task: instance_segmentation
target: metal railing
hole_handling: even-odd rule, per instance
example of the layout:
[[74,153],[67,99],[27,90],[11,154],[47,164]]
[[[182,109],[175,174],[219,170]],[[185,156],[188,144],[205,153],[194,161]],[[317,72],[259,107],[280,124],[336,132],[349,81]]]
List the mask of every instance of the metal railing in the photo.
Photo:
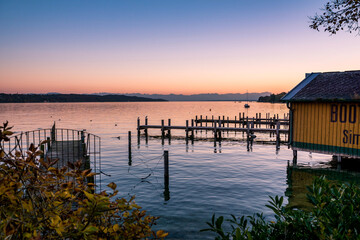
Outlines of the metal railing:
[[[101,139],[99,136],[89,133],[84,130],[65,129],[52,127],[51,129],[41,129],[30,131],[22,132],[18,134],[11,136],[7,142],[2,141],[0,148],[4,150],[5,154],[9,156],[15,156],[16,152],[20,153],[22,156],[26,157],[27,153],[26,152],[32,143],[43,151],[42,157],[53,159],[60,159],[57,163],[57,167],[67,166],[68,162],[74,163],[79,160],[82,160],[84,170],[85,169],[91,168],[93,173],[97,173],[94,179],[95,186],[98,178],[100,184],[101,182]],[[40,144],[46,140],[48,141],[44,144]]]

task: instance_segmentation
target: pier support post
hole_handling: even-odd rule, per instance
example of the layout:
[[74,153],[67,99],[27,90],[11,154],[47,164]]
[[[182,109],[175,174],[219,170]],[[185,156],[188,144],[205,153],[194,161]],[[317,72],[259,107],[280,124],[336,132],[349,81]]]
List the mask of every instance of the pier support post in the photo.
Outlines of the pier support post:
[[164,189],[164,200],[167,201],[170,199],[169,182],[169,155],[168,151],[164,151]]
[[[227,124],[226,125],[228,129],[230,127],[229,123],[230,125],[229,121],[229,117],[227,117]],[[227,128],[227,138],[229,135],[229,131]],[[224,125],[225,125],[225,124],[224,123]]]
[[[218,130],[218,138],[219,144],[221,142],[222,138],[222,131],[219,129]],[[219,128],[220,128],[222,127],[222,123],[220,119],[218,123]]]
[[191,133],[191,140],[193,145],[194,143],[194,121],[192,118],[191,123],[191,128],[192,126]]
[[[197,128],[198,124],[198,117],[196,114],[195,118],[196,116],[195,121],[195,125],[192,123],[192,127],[195,126],[196,126]],[[196,135],[198,131],[199,130],[196,130]],[[192,121],[193,123],[193,118]]]
[[164,127],[164,120],[161,120],[161,133],[162,145],[164,145],[165,132]]
[[138,116],[137,121],[137,135],[140,136],[140,119]]
[[214,130],[214,147],[216,147],[217,135],[217,129],[216,122],[213,121],[213,126],[214,128],[213,132]]
[[247,120],[247,151],[250,151],[250,124]]
[[169,129],[168,127],[168,133],[167,133],[169,140],[171,137],[171,119],[168,119],[168,125]]
[[297,164],[297,150],[293,150],[293,166],[296,166]]
[[144,130],[145,136],[146,144],[148,144],[148,130],[147,125],[148,127],[148,118],[146,115],[145,120],[145,124],[146,128]]
[[140,119],[138,116],[137,121],[137,144],[139,150],[140,147]]
[[186,138],[186,144],[188,144],[188,130],[189,132],[188,127],[189,123],[187,119],[186,122],[186,127],[185,131],[186,135],[185,140]]
[[276,125],[276,148],[277,150],[280,149],[280,130],[279,132],[280,128],[280,122],[278,121]]
[[128,165],[131,166],[132,164],[132,155],[131,150],[132,152],[131,145],[131,131],[128,131],[128,158],[129,160]]

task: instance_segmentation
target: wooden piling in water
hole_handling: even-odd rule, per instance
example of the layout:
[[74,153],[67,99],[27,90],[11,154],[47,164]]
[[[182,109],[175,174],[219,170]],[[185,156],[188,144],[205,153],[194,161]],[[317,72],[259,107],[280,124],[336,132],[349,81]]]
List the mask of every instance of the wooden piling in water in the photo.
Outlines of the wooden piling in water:
[[[186,121],[186,126],[171,126],[171,119],[168,119],[168,123],[166,126],[164,120],[161,120],[161,125],[148,125],[148,117],[145,118],[145,125],[141,125],[138,117],[138,131],[144,130],[146,138],[148,138],[148,129],[160,129],[161,131],[162,144],[164,144],[164,139],[169,136],[169,143],[170,145],[171,130],[176,129],[184,129],[186,134],[186,140],[187,144],[190,137],[193,145],[195,137],[195,132],[202,131],[214,131],[214,142],[218,141],[222,142],[223,134],[233,132],[242,132],[244,139],[245,139],[244,135],[247,134],[247,138],[251,144],[251,140],[256,136],[252,133],[271,133],[270,137],[276,135],[276,144],[278,148],[282,138],[280,137],[283,132],[285,137],[288,136],[288,122],[284,119],[277,119],[277,115],[271,116],[268,112],[266,115],[268,118],[261,119],[261,113],[256,113],[256,117],[245,116],[245,112],[239,113],[239,117],[244,116],[244,119],[237,119],[237,115],[234,120],[230,120],[230,118],[223,115],[219,116],[216,120],[213,115],[208,121],[208,116],[199,115],[191,120],[191,124],[189,127],[189,120]],[[269,124],[269,128],[263,128],[263,125]],[[208,127],[208,123],[212,122],[212,127]],[[281,125],[285,125],[282,129]],[[138,139],[138,146],[139,144],[139,137]],[[238,123],[240,127],[237,127]]]
[[164,125],[164,120],[161,120],[161,133],[162,145],[164,145],[165,132]]
[[194,139],[194,121],[192,118],[191,123],[191,128],[192,126],[191,131],[191,137],[192,143],[193,145]]
[[138,116],[137,121],[137,135],[140,136],[140,119]]
[[171,119],[168,119],[168,127],[169,125],[168,132],[168,137],[171,138]]
[[132,152],[131,145],[131,131],[128,131],[128,161],[129,159],[128,165],[131,166],[132,164],[132,155],[131,150]]
[[[144,130],[146,142],[147,145],[148,143],[148,129],[147,128],[145,129]],[[146,115],[145,120],[145,126],[149,125],[148,124],[148,118]]]
[[188,144],[188,130],[189,132],[188,128],[189,126],[188,125],[189,123],[187,119],[186,122],[186,127],[185,131],[186,135],[186,144]]
[[294,166],[297,165],[297,150],[293,150],[293,164]]
[[[219,129],[217,132],[218,132],[218,138],[217,136],[219,143],[222,141],[222,133]],[[218,126],[220,129],[222,125],[221,120],[219,120],[218,125]]]
[[276,149],[279,149],[280,147],[280,130],[279,132],[280,128],[280,122],[277,122],[276,127]]
[[167,150],[165,150],[164,153],[164,189],[164,197],[165,201],[168,201],[170,199],[169,184],[169,154]]

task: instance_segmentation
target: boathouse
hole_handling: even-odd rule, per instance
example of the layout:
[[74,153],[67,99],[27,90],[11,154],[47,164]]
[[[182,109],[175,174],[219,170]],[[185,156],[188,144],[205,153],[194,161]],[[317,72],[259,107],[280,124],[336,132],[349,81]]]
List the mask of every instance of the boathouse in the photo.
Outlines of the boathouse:
[[356,71],[334,72],[314,73],[306,74],[306,78],[283,97],[282,100],[286,102],[290,112],[290,129],[289,142],[293,150],[299,150],[329,154],[338,156],[340,160],[342,156],[360,158],[360,70]]

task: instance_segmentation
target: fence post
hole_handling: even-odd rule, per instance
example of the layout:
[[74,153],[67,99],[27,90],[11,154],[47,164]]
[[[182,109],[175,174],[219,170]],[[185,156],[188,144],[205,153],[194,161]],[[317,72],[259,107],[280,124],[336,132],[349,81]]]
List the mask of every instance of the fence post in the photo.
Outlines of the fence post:
[[49,151],[51,144],[50,146],[51,142],[50,137],[47,137],[47,151]]

